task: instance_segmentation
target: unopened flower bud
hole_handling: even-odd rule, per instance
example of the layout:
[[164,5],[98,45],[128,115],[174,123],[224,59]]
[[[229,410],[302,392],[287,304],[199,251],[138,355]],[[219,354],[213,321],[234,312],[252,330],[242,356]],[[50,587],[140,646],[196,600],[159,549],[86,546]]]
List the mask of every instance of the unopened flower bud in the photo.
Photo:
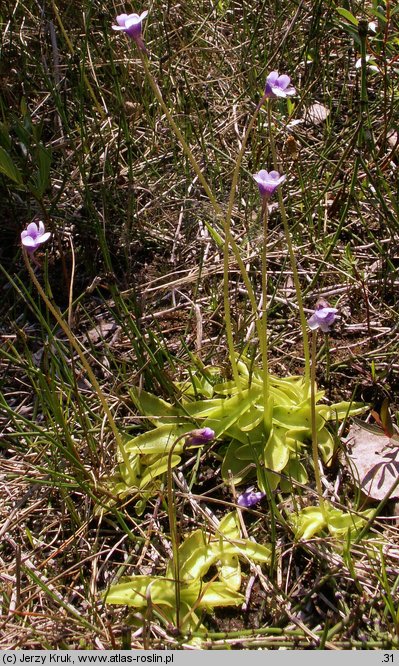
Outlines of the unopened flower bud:
[[193,430],[187,434],[187,437],[185,441],[185,445],[188,446],[199,445],[208,443],[212,441],[215,437],[215,433],[210,427],[205,427],[205,428]]
[[237,504],[242,507],[249,508],[254,505],[260,501],[265,497],[265,493],[260,491],[255,491],[254,487],[250,487],[240,495],[237,499]]

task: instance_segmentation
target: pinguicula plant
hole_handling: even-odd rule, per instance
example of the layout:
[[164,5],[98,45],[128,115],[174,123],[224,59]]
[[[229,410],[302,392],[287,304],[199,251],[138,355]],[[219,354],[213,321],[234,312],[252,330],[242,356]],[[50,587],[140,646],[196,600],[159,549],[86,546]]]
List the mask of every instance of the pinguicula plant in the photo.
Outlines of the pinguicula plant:
[[[268,493],[276,487],[291,491],[295,482],[306,483],[309,449],[316,447],[326,465],[330,463],[334,450],[334,438],[326,426],[329,420],[336,421],[363,410],[363,405],[344,403],[328,406],[320,402],[324,395],[311,380],[311,368],[307,326],[294,250],[280,186],[286,181],[286,174],[281,173],[275,148],[272,112],[273,104],[295,95],[296,91],[288,75],[271,72],[267,78],[264,92],[249,121],[235,164],[227,210],[224,214],[202,170],[163,99],[160,89],[151,73],[146,53],[132,34],[148,81],[175,135],[212,204],[220,227],[209,226],[214,242],[223,247],[224,267],[224,309],[227,343],[233,379],[222,380],[216,367],[190,370],[190,380],[176,385],[181,398],[174,406],[151,394],[131,388],[131,395],[141,413],[146,415],[155,428],[124,442],[125,454],[129,456],[131,471],[127,471],[125,463],[120,467],[121,474],[113,489],[120,493],[137,492],[140,511],[148,495],[160,492],[164,471],[179,464],[184,448],[184,437],[194,424],[213,430],[218,443],[222,443],[225,450],[222,466],[222,476],[226,482],[242,483],[248,478],[255,476],[261,493]],[[268,367],[267,294],[267,248],[268,202],[274,194],[278,195],[280,208],[294,281],[304,344],[305,375],[280,378],[270,374]],[[248,140],[260,111],[266,102],[273,167],[269,172],[263,169],[253,176],[259,188],[263,226],[262,275],[262,297],[260,306],[237,244],[231,232],[231,218],[241,166]],[[229,278],[230,251],[232,251],[241,273],[251,306],[261,353],[261,365],[252,365],[245,355],[236,355],[230,309]],[[121,31],[129,31],[127,15],[122,15],[117,22]],[[135,26],[139,24],[139,15],[134,15]]]
[[[252,486],[238,496],[237,503],[241,511],[251,507],[265,497],[272,501],[272,491],[293,492],[296,485],[308,482],[309,461],[313,464],[320,507],[309,507],[291,520],[296,537],[307,537],[326,527],[339,534],[363,523],[323,503],[319,458],[327,465],[333,460],[335,440],[327,425],[363,411],[363,405],[344,402],[329,406],[321,401],[325,394],[316,387],[314,353],[312,364],[307,328],[326,331],[333,322],[336,310],[328,306],[318,309],[307,323],[297,265],[281,187],[288,180],[279,163],[274,138],[273,106],[297,94],[289,76],[273,71],[267,77],[264,92],[249,121],[235,162],[227,208],[224,213],[206,176],[163,98],[161,90],[152,73],[142,35],[142,22],[148,12],[140,14],[120,14],[113,30],[125,33],[137,49],[147,80],[169,125],[215,211],[215,224],[207,224],[212,238],[223,251],[223,297],[226,338],[232,376],[226,379],[220,367],[204,367],[199,360],[190,368],[189,379],[176,383],[176,400],[173,404],[145,391],[132,387],[129,392],[137,408],[153,427],[132,438],[119,438],[120,472],[109,484],[110,491],[118,495],[134,494],[137,499],[136,510],[142,512],[149,497],[156,495],[166,498],[173,555],[164,577],[134,576],[111,587],[105,599],[109,603],[127,604],[139,608],[157,607],[162,618],[185,632],[200,624],[196,609],[241,603],[238,557],[244,555],[250,560],[269,562],[269,547],[262,553],[242,540],[234,511],[223,518],[215,535],[199,529],[181,540],[177,527],[175,512],[176,499],[173,488],[173,469],[179,465],[187,447],[202,447],[208,444],[223,452],[221,473],[226,485],[239,485],[256,479],[257,489]],[[267,267],[268,219],[270,198],[277,195],[292,270],[304,346],[304,376],[277,377],[269,372]],[[272,162],[270,171],[262,169],[253,176],[261,198],[260,212],[263,228],[260,303],[231,229],[232,212],[247,143],[261,109],[266,104]],[[237,355],[233,331],[229,287],[229,265],[231,251],[239,268],[250,304],[259,346],[261,363],[253,363],[245,354]],[[203,581],[211,565],[216,565],[218,580]]]
[[[105,595],[106,602],[110,604],[126,605],[139,609],[148,610],[163,624],[176,626],[181,632],[188,633],[197,630],[205,630],[199,612],[210,611],[217,607],[237,606],[243,603],[244,598],[240,591],[242,578],[240,561],[269,564],[271,555],[271,546],[259,544],[242,537],[238,514],[234,511],[225,515],[217,526],[211,531],[197,529],[187,536],[178,548],[178,565],[177,572],[172,559],[168,564],[164,576],[138,575],[127,576],[117,583],[111,586]],[[205,579],[211,567],[215,567],[217,573],[209,580]],[[176,574],[179,580],[179,596],[176,598]]]

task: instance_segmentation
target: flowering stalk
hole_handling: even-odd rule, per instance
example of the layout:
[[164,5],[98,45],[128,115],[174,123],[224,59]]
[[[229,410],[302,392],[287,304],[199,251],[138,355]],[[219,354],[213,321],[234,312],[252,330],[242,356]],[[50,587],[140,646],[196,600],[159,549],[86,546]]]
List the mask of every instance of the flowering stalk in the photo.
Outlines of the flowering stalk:
[[214,431],[210,428],[204,428],[202,429],[197,429],[179,436],[173,443],[169,451],[167,465],[167,506],[170,536],[172,545],[173,561],[173,566],[175,589],[176,623],[177,629],[180,629],[180,578],[179,555],[179,545],[173,488],[172,461],[173,453],[177,445],[181,440],[185,439],[185,447],[202,445],[210,442],[214,439],[215,435]]
[[271,428],[271,416],[269,413],[269,384],[268,361],[267,317],[267,253],[268,231],[268,202],[271,197],[279,186],[285,179],[286,175],[281,175],[276,171],[267,172],[266,170],[262,170],[253,176],[258,185],[260,195],[262,199],[262,211],[261,215],[263,222],[262,272],[262,303],[261,326],[261,335],[260,339],[262,358],[263,388],[264,404],[264,422],[267,429]]
[[234,382],[240,392],[241,390],[241,384],[235,354],[233,333],[232,326],[230,305],[229,290],[229,243],[231,235],[225,224],[224,229],[223,263],[223,294],[224,312],[226,336],[227,343],[229,352],[229,356]]
[[179,128],[175,122],[171,113],[164,101],[161,91],[149,68],[147,59],[144,54],[140,49],[139,53],[144,69],[147,78],[156,98],[164,112],[170,126],[180,143],[193,168],[207,195],[216,213],[220,216],[222,216],[223,212],[216,199],[216,198],[203,174],[201,169],[185,139]]
[[[247,142],[258,115],[260,109],[264,101],[264,97],[257,106],[242,140],[241,147],[237,157],[233,174],[228,205],[227,211],[224,220],[224,278],[223,282],[224,286],[224,308],[226,323],[229,322],[231,327],[229,292],[229,278],[228,274],[229,264],[228,260],[229,256],[229,247],[231,247],[235,258],[238,264],[250,301],[258,335],[259,342],[262,352],[262,359],[267,352],[267,347],[264,351],[265,343],[262,336],[263,331],[258,315],[258,309],[255,294],[244,263],[242,259],[237,245],[231,233],[231,219],[238,181],[239,173]],[[240,388],[237,366],[234,355],[234,361],[232,365],[233,374],[236,385]]]
[[32,268],[24,243],[23,252],[23,257],[31,279],[41,297],[63,331],[68,339],[69,342],[78,355],[81,362],[86,371],[92,385],[97,394],[103,409],[107,417],[115,438],[116,445],[123,459],[125,465],[129,473],[133,474],[129,459],[123,446],[121,437],[102,390],[76,338],[68,325],[48,298],[36,277]]
[[262,315],[261,319],[262,325],[262,335],[261,340],[262,362],[263,390],[264,415],[264,421],[266,426],[270,426],[268,417],[269,389],[268,351],[267,322],[267,252],[268,230],[268,198],[264,195],[262,203],[263,233],[262,264]]
[[[262,321],[258,316],[258,308],[254,291],[251,283],[244,263],[242,259],[237,245],[231,233],[231,218],[237,186],[239,173],[247,142],[256,121],[259,111],[267,98],[267,90],[259,102],[251,118],[246,131],[242,140],[241,147],[236,160],[235,168],[233,174],[227,212],[224,221],[224,232],[225,236],[224,259],[225,311],[229,311],[228,286],[228,257],[229,245],[232,249],[239,267],[250,301],[257,331],[261,352],[263,368],[268,372],[268,364],[267,357],[268,353],[267,336],[265,333],[265,325],[267,328],[267,322],[262,325]],[[266,193],[269,196],[273,194],[275,187],[262,188],[262,175],[259,180],[256,176],[262,199]],[[264,223],[266,222],[266,236],[264,232],[264,252],[267,244],[267,218],[262,215]],[[268,378],[264,383],[265,392],[268,387]],[[263,275],[266,275],[266,265],[263,271]],[[284,176],[276,185],[284,181]],[[263,300],[265,309],[267,301]],[[267,204],[265,215],[268,215]],[[262,173],[266,173],[268,177],[267,172],[259,172],[258,176]]]
[[[305,395],[307,395],[309,389],[310,375],[310,357],[309,342],[305,312],[304,311],[302,295],[295,255],[292,244],[288,222],[281,190],[278,193],[280,211],[288,250],[295,289],[302,331],[304,347],[305,367]],[[274,167],[276,170],[278,167],[277,155],[275,146],[272,126],[271,105],[269,100],[267,107],[268,116],[269,136],[271,150]]]
[[324,506],[324,502],[322,492],[321,476],[319,467],[318,444],[318,436],[316,418],[316,398],[315,394],[316,386],[316,355],[317,349],[316,345],[317,337],[317,332],[315,329],[312,333],[311,362],[310,390],[311,396],[311,422],[312,444],[312,455],[317,493],[320,501],[320,506],[323,512]]
[[[215,196],[203,174],[201,169],[182,133],[176,123],[164,100],[158,85],[151,73],[144,53],[141,49],[139,52],[146,76],[155,95],[172,129],[204,189],[218,217],[223,218],[223,212],[217,201]],[[238,369],[235,357],[234,343],[229,305],[228,276],[228,247],[230,238],[225,232],[224,249],[224,304],[226,335],[230,361],[232,369],[234,380],[238,387],[240,386]],[[218,233],[213,230],[213,234],[219,244],[223,243]],[[238,247],[235,253],[237,261],[239,256]],[[241,265],[245,271],[245,267],[240,256]]]
[[[229,270],[229,248],[230,246],[241,273],[250,301],[254,316],[257,317],[257,306],[254,291],[238,247],[231,233],[230,223],[239,170],[247,139],[256,119],[261,104],[259,104],[246,132],[234,171],[228,208],[226,216],[223,215],[223,211],[203,174],[201,169],[183,135],[174,120],[164,100],[158,85],[151,73],[144,53],[141,49],[139,52],[146,76],[155,95],[172,129],[204,189],[218,217],[223,220],[224,232],[224,243],[216,231],[212,229],[212,235],[219,245],[223,244],[224,266],[224,304],[226,335],[230,362],[235,383],[240,389],[240,382],[235,353],[230,311],[228,274]],[[259,340],[261,340],[261,331],[258,327]]]
[[317,349],[316,345],[317,337],[317,328],[327,334],[334,323],[338,309],[332,307],[323,299],[319,299],[314,312],[307,322],[312,332],[311,367],[310,385],[311,397],[311,420],[312,442],[312,454],[317,492],[320,498],[320,505],[323,512],[324,509],[322,495],[322,487],[318,456],[318,436],[316,420],[316,398],[315,394],[316,388],[316,361]]

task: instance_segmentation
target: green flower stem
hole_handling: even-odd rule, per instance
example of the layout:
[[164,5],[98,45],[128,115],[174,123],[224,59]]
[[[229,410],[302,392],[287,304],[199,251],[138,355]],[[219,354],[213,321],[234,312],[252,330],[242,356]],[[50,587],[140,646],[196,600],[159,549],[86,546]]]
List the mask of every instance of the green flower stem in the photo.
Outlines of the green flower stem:
[[176,446],[181,440],[187,438],[189,433],[185,433],[177,438],[173,443],[168,454],[167,471],[167,509],[168,515],[170,536],[172,545],[173,561],[173,566],[175,589],[176,621],[176,625],[177,629],[180,629],[180,578],[179,555],[179,545],[177,527],[173,487],[172,464],[172,456]]
[[217,215],[221,217],[223,216],[223,212],[216,199],[216,198],[203,174],[201,169],[183,135],[173,118],[173,117],[164,100],[160,89],[150,70],[147,59],[144,53],[140,50],[139,52],[146,76],[157,100],[164,112],[170,126],[181,145],[181,146],[204,189]]
[[48,298],[35,275],[25,249],[23,249],[23,256],[31,279],[41,297],[63,331],[68,339],[69,342],[78,355],[80,360],[101,403],[103,410],[107,417],[114,436],[117,447],[122,457],[128,471],[132,474],[132,472],[129,459],[123,446],[121,437],[113,417],[102,390],[81,348],[68,324],[64,321],[61,315]]
[[[168,121],[184,152],[189,160],[213,207],[217,216],[223,219],[223,211],[203,174],[201,169],[182,133],[173,118],[171,113],[164,100],[160,89],[149,68],[146,56],[141,50],[140,55],[146,76],[157,99]],[[228,249],[229,243],[229,236],[225,234],[224,249],[224,303],[226,335],[230,361],[232,369],[234,380],[238,387],[240,386],[238,369],[235,357],[234,343],[231,319],[229,299],[229,286],[228,279],[229,257]],[[237,247],[238,257],[239,252]]]
[[[254,318],[263,360],[266,358],[266,368],[267,366],[267,340],[263,335],[263,330],[261,321],[258,316],[258,308],[254,291],[244,262],[241,256],[239,248],[231,232],[231,220],[240,169],[247,142],[265,98],[264,96],[256,107],[243,138],[240,150],[237,156],[235,167],[233,174],[227,211],[224,219],[224,306],[226,325],[227,338],[234,380],[240,391],[240,385],[237,364],[235,359],[232,333],[229,296],[229,279],[228,275],[229,261],[229,247],[231,247],[235,259],[238,265],[250,302],[252,311]],[[231,339],[229,343],[229,335],[231,335]]]
[[263,236],[262,259],[262,311],[261,322],[262,328],[261,341],[263,386],[263,395],[264,409],[265,425],[268,421],[268,409],[269,387],[268,356],[267,331],[267,252],[268,230],[268,199],[265,195],[262,202]]
[[325,336],[325,356],[326,360],[325,381],[327,386],[329,386],[329,393],[331,389],[330,381],[331,367],[330,347],[329,344],[329,335]]
[[[304,311],[302,295],[297,266],[295,256],[291,239],[290,232],[281,190],[279,187],[278,192],[279,206],[284,229],[285,236],[288,249],[295,288],[298,307],[302,331],[304,347],[305,367],[305,395],[308,395],[310,376],[310,355],[306,316]],[[270,100],[267,106],[268,114],[269,138],[274,168],[278,171],[278,163],[272,127],[271,105]]]
[[317,330],[312,332],[312,341],[311,356],[312,360],[311,367],[310,388],[311,396],[311,423],[312,445],[312,454],[315,478],[317,494],[319,495],[321,511],[324,511],[324,502],[322,494],[322,490],[321,477],[319,467],[317,426],[316,421],[316,398],[315,394],[316,386],[316,361],[317,349],[316,345],[317,339]]
[[234,382],[240,392],[241,390],[241,384],[235,354],[233,333],[232,326],[230,305],[229,292],[229,237],[225,233],[225,237],[223,253],[223,297],[225,322],[226,338],[228,347],[230,363],[231,365]]
[[240,388],[239,376],[235,354],[230,310],[228,273],[229,265],[229,247],[231,247],[235,259],[237,263],[246,288],[257,327],[260,345],[264,344],[261,338],[261,327],[259,321],[255,294],[239,249],[231,233],[231,218],[240,167],[248,138],[256,119],[263,100],[258,105],[246,131],[237,160],[233,176],[227,214],[223,216],[223,211],[203,174],[201,169],[182,133],[173,118],[171,113],[163,99],[159,86],[150,71],[147,59],[144,53],[140,50],[140,55],[146,76],[155,95],[172,129],[206,193],[218,217],[223,220],[224,232],[224,242],[223,246],[224,260],[224,303],[226,334],[231,366],[235,383]]
[[[262,334],[263,330],[258,314],[258,309],[255,294],[246,269],[245,264],[242,259],[237,245],[231,233],[231,219],[241,165],[248,139],[256,121],[260,109],[266,99],[264,96],[258,104],[252,116],[242,141],[240,150],[237,156],[235,167],[233,174],[227,211],[224,221],[225,245],[225,253],[228,252],[228,246],[230,245],[240,270],[249,297],[257,331],[260,345],[262,352],[262,357],[267,356],[267,340],[263,338]],[[228,281],[228,275],[225,274],[224,279]]]
[[359,123],[358,146],[361,151],[367,142],[367,148],[370,148],[375,155],[375,147],[372,135],[372,125],[370,117],[368,101],[367,80],[367,62],[366,58],[367,50],[367,46],[368,24],[366,19],[360,19],[358,25],[358,33],[360,41],[361,69],[360,68],[361,76],[360,103],[359,112]]

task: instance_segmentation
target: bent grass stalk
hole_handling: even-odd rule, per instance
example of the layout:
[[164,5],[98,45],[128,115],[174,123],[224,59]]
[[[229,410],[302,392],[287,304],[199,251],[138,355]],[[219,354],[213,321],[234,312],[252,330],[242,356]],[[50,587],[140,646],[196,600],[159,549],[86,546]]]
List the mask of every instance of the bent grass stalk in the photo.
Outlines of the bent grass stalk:
[[31,279],[41,297],[63,331],[67,337],[69,342],[78,355],[80,360],[99,399],[103,409],[106,415],[115,438],[117,448],[121,455],[129,473],[132,473],[130,462],[122,443],[122,439],[119,432],[112,414],[101,388],[81,348],[68,324],[64,321],[61,315],[53,305],[45,293],[34,273],[25,248],[23,248],[23,257]]

